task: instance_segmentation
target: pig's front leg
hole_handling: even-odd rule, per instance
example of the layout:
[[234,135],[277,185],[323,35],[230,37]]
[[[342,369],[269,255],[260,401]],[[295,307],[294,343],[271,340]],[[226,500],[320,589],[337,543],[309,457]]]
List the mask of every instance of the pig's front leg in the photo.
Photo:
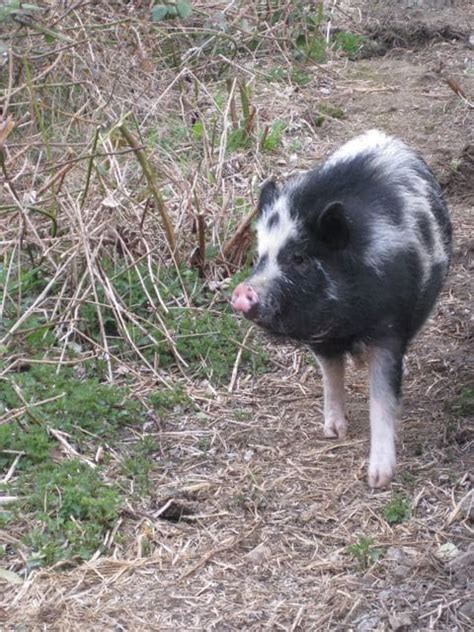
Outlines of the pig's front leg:
[[335,437],[342,438],[346,435],[347,429],[347,422],[345,410],[344,391],[344,356],[324,357],[318,354],[316,358],[321,368],[323,377],[324,397],[324,435],[327,437]]
[[378,488],[387,486],[394,476],[396,460],[395,443],[396,426],[401,389],[403,354],[398,350],[376,347],[372,347],[369,351],[370,407],[371,442],[368,475],[368,482],[371,487]]

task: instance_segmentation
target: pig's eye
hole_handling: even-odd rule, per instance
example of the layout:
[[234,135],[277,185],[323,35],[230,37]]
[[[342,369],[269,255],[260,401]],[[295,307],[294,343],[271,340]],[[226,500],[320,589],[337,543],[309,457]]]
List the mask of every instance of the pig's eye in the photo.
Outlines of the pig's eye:
[[307,262],[307,258],[303,255],[299,254],[294,254],[292,258],[292,262],[297,266],[301,266],[305,264]]

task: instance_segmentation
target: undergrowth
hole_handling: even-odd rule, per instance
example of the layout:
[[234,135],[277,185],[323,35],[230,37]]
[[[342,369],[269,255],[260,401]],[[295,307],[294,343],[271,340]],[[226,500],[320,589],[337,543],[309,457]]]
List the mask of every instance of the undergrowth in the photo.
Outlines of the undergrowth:
[[[22,533],[18,547],[26,558],[28,569],[66,559],[87,559],[97,551],[101,552],[113,544],[105,538],[118,519],[120,509],[132,485],[143,496],[149,494],[151,489],[150,475],[157,464],[155,457],[156,441],[150,436],[135,441],[129,432],[142,428],[151,415],[163,416],[171,413],[179,405],[187,409],[193,404],[180,389],[152,392],[144,403],[130,396],[130,387],[104,384],[95,377],[93,365],[88,367],[92,375],[84,375],[85,368],[63,368],[58,374],[56,366],[39,364],[28,367],[1,382],[2,398],[0,416],[4,419],[10,416],[10,422],[0,425],[0,471],[6,473],[14,467],[17,476],[2,489],[10,494],[18,495],[17,502],[0,514],[0,519],[6,528],[17,528]],[[107,466],[113,457],[106,447],[110,444],[117,444],[113,458],[121,458],[120,472],[115,475],[113,483],[107,480]],[[119,447],[124,437],[128,437],[127,448]],[[104,450],[106,446],[104,458],[97,459],[97,454]]]

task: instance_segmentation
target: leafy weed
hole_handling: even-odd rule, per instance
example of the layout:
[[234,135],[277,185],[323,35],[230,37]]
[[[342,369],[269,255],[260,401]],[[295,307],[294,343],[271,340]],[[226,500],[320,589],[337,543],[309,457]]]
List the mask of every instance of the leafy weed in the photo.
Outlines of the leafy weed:
[[97,550],[102,548],[105,534],[113,525],[118,517],[120,498],[118,491],[103,482],[99,469],[93,469],[76,458],[58,463],[47,463],[21,475],[18,481],[18,485],[26,499],[21,507],[22,513],[34,514],[34,519],[37,526],[25,536],[24,543],[29,548],[31,556],[40,564],[50,564],[60,559],[69,559],[76,557],[87,559]]
[[372,538],[364,536],[360,536],[357,542],[348,546],[346,550],[358,563],[361,570],[365,570],[372,564],[378,561],[384,550],[373,546],[374,542]]
[[361,35],[343,31],[342,31],[335,34],[333,38],[334,46],[335,50],[340,50],[344,52],[350,60],[354,60],[358,58],[367,38]]
[[411,512],[410,504],[407,498],[406,498],[401,494],[394,494],[390,501],[387,503],[383,509],[383,516],[388,523],[392,525],[401,523],[409,519]]

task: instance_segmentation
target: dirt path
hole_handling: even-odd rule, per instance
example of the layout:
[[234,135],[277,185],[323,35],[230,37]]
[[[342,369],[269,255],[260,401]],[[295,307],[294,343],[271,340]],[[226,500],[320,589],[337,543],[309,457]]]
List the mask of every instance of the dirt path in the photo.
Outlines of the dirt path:
[[[224,389],[208,400],[202,413],[168,421],[160,437],[166,458],[156,477],[156,506],[137,506],[123,517],[131,538],[126,560],[99,559],[72,570],[53,569],[35,574],[24,585],[0,598],[0,617],[9,613],[4,629],[93,630],[445,630],[468,630],[474,616],[472,502],[472,403],[467,402],[467,386],[473,375],[473,353],[470,322],[474,215],[474,111],[465,101],[474,101],[474,50],[462,39],[435,37],[419,43],[415,37],[404,46],[395,46],[384,55],[351,62],[342,59],[327,72],[318,69],[309,85],[281,93],[275,84],[261,85],[260,108],[292,110],[295,129],[308,128],[305,143],[297,158],[298,167],[307,167],[354,133],[377,126],[402,137],[421,150],[445,186],[455,228],[455,250],[449,282],[436,313],[409,353],[403,416],[400,432],[398,474],[392,490],[373,493],[365,485],[368,433],[365,373],[360,368],[351,372],[349,394],[351,422],[348,440],[331,442],[321,438],[321,384],[318,372],[304,352],[281,348],[271,350],[274,370],[261,377],[240,374],[231,393]],[[323,103],[343,108],[344,118],[328,118],[315,136],[306,123]],[[460,4],[449,25],[468,31],[469,3]],[[406,498],[412,514],[392,523],[384,509],[395,500],[401,513]],[[174,519],[160,519],[165,498],[173,499]],[[296,165],[291,157],[277,169],[290,172]],[[193,519],[179,518],[182,506],[193,512]],[[437,22],[448,19],[446,13],[437,15]],[[381,27],[378,15],[370,23]]]

